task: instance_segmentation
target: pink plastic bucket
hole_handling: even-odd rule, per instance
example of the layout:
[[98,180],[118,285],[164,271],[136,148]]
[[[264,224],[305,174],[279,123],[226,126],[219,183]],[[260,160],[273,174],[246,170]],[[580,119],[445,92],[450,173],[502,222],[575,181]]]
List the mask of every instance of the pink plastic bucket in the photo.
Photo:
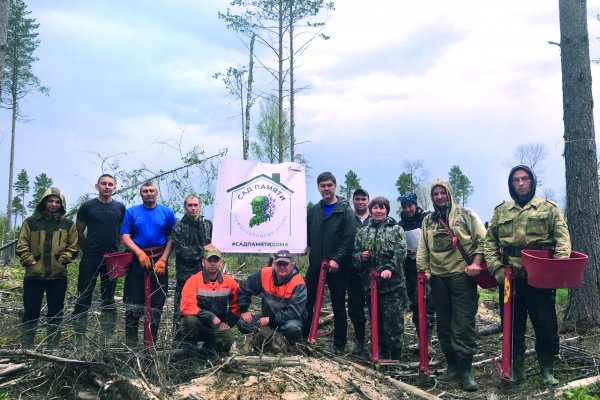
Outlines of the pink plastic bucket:
[[522,261],[528,275],[528,283],[532,286],[539,288],[575,288],[581,286],[584,270],[588,257],[586,254],[574,251],[571,253],[570,258],[556,259],[552,258],[552,252],[547,250],[522,250]]
[[129,265],[133,262],[133,253],[127,252],[117,252],[115,253],[108,253],[104,255],[104,260],[107,267],[109,277],[113,279],[125,276],[127,273]]
[[474,277],[475,280],[480,287],[484,289],[488,289],[493,288],[498,286],[496,279],[491,275],[488,269],[487,263],[483,262],[481,266],[481,270],[479,274]]

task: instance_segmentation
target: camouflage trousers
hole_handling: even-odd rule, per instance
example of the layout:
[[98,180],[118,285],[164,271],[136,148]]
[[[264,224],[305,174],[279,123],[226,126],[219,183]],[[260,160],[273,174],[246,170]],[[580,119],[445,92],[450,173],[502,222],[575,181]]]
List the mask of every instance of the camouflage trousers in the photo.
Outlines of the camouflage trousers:
[[[378,293],[378,329],[380,353],[385,356],[387,352],[396,351],[401,351],[403,344],[404,322],[405,298],[405,288],[400,287],[396,290],[390,291],[383,293]],[[367,303],[368,303],[371,317],[371,301],[370,296],[367,296]]]

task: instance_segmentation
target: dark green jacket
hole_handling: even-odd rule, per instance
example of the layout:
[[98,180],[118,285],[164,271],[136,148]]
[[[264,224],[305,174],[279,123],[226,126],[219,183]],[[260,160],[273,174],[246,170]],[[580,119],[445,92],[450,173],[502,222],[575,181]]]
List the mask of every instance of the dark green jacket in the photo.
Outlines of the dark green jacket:
[[175,224],[172,233],[172,238],[176,260],[176,274],[178,280],[187,280],[189,277],[202,270],[202,265],[201,261],[204,254],[204,246],[211,243],[212,233],[212,222],[200,216],[199,220],[195,221],[185,214],[182,219]]
[[[65,217],[66,211],[66,205],[64,195],[57,188],[50,188],[45,192],[34,213],[24,221],[17,244],[16,251],[20,258],[20,262],[25,268],[25,278],[42,280],[53,279],[64,279],[67,275],[67,265],[77,256],[77,231],[74,223]],[[61,198],[62,206],[57,215],[52,216],[45,212],[45,199],[51,195],[55,195]]]
[[309,257],[309,268],[320,268],[322,259],[335,260],[342,270],[348,268],[351,261],[351,255],[356,231],[355,224],[355,215],[347,200],[338,196],[338,200],[336,206],[326,218],[324,215],[324,200],[320,201],[309,209],[307,219],[307,239],[310,250]]

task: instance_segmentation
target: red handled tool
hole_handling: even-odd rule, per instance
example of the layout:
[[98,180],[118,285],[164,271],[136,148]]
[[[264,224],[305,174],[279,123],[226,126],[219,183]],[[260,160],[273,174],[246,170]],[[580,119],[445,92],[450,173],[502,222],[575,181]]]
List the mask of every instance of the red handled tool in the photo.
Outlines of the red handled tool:
[[375,267],[372,267],[369,274],[370,285],[371,323],[371,361],[375,363],[379,363],[379,341],[378,334],[379,329],[378,312],[377,289],[377,281],[378,273]]
[[419,375],[427,377],[430,375],[429,365],[428,340],[426,306],[426,294],[425,287],[426,281],[425,272],[419,271],[421,272],[417,272],[418,305],[419,331],[419,342],[420,354]]
[[153,342],[151,332],[152,307],[151,306],[151,275],[150,270],[146,269],[144,272],[144,285],[145,307],[144,332],[144,344],[145,350],[149,350],[152,346]]
[[501,382],[508,383],[512,382],[512,378],[510,372],[511,351],[512,333],[512,319],[513,301],[514,277],[513,268],[509,265],[505,265],[504,276],[504,294],[503,317],[503,328],[502,349]]
[[372,267],[369,274],[370,284],[371,325],[371,360],[373,363],[377,363],[381,365],[395,365],[399,363],[399,360],[385,359],[380,359],[379,354],[379,331],[378,308],[378,282],[379,274],[377,271],[376,267]]
[[326,281],[328,270],[329,260],[324,258],[321,262],[321,266],[320,270],[319,279],[317,287],[316,298],[313,313],[313,317],[311,322],[311,326],[308,337],[308,343],[315,343],[317,339],[318,326],[319,322],[322,305],[323,298],[324,294],[324,289]]

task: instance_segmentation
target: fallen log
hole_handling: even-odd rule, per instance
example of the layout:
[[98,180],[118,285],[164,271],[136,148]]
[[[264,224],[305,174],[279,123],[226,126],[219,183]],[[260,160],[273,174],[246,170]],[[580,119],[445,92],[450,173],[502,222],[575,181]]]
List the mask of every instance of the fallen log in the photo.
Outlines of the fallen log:
[[555,388],[554,397],[561,397],[565,391],[581,387],[594,385],[600,381],[600,374],[595,376],[589,377],[570,382],[556,389]]

